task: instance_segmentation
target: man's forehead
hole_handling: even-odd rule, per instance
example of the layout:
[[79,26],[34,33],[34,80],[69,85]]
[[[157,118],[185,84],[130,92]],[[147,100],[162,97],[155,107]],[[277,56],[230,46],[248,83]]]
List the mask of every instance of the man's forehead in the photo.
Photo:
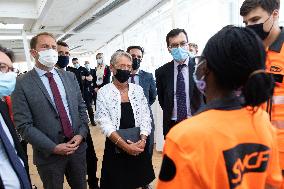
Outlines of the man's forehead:
[[261,7],[259,6],[255,8],[250,11],[247,15],[243,17],[243,20],[244,22],[249,20],[255,17],[261,17],[269,15],[270,14]]
[[0,63],[4,63],[5,64],[9,67],[12,67],[12,61],[10,59],[5,53],[1,52],[0,53]]
[[42,43],[41,44],[45,43],[43,44],[47,43],[50,43],[54,45],[54,44],[57,45],[55,39],[52,37],[48,35],[41,35],[37,37],[38,44]]

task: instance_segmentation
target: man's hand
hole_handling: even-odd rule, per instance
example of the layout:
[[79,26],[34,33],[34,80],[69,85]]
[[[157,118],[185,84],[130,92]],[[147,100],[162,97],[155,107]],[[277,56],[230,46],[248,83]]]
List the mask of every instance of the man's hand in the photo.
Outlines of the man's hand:
[[72,148],[77,147],[78,147],[82,141],[83,139],[84,138],[80,135],[75,135],[71,140],[66,143],[70,145],[70,147],[74,147]]
[[96,88],[93,90],[97,93],[99,89],[100,88]]
[[67,143],[62,143],[57,145],[56,145],[54,149],[53,148],[53,153],[59,155],[68,155],[72,154],[77,150],[79,146],[73,147],[69,144]]

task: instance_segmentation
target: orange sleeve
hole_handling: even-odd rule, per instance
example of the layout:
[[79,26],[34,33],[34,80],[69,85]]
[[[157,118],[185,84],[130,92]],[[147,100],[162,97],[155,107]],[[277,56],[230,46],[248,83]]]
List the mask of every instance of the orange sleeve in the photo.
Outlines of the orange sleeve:
[[282,175],[280,167],[279,158],[278,148],[276,134],[275,130],[271,125],[272,141],[272,147],[270,157],[271,155],[271,160],[269,161],[267,175],[266,183],[271,185],[272,186],[276,187],[280,187],[282,182]]
[[194,164],[191,160],[190,155],[182,151],[177,144],[168,138],[166,139],[163,155],[163,160],[160,173],[159,178],[157,185],[157,189],[186,189],[190,188],[191,189],[200,189],[204,188],[201,184],[198,173]]

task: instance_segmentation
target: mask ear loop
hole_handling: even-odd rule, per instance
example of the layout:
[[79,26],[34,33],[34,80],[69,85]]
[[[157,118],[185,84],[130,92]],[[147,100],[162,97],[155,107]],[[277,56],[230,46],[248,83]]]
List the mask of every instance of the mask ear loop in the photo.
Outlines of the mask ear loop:
[[[274,19],[272,25],[270,28],[268,32],[269,33],[270,33],[274,25]],[[273,14],[271,14],[268,19],[263,23],[265,23],[269,20],[272,15]]]

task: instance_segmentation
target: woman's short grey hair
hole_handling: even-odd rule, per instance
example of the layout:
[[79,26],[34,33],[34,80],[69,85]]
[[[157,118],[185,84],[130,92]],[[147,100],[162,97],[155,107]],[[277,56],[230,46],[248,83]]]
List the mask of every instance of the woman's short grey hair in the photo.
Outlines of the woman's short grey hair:
[[129,53],[125,52],[124,52],[118,51],[120,52],[115,52],[111,57],[110,63],[113,67],[117,62],[118,58],[119,58],[123,56],[129,58],[129,59],[132,63],[132,57]]

